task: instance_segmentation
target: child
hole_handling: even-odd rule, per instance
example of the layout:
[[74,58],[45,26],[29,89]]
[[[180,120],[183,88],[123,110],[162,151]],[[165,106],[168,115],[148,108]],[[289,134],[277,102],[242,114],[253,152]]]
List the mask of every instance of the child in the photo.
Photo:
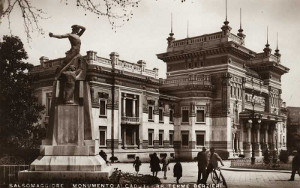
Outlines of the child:
[[167,157],[167,154],[164,154],[162,161],[163,167],[162,166],[162,171],[164,171],[164,179],[167,179],[166,174],[169,169],[168,170],[169,167],[168,166],[170,161],[169,160]]
[[135,170],[138,176],[139,169],[140,171],[141,161],[140,162],[139,157],[137,156],[133,164],[133,167],[135,167]]
[[179,159],[176,159],[176,165],[175,163],[173,171],[174,173],[174,177],[176,177],[176,183],[179,184],[179,180],[182,176],[182,166]]

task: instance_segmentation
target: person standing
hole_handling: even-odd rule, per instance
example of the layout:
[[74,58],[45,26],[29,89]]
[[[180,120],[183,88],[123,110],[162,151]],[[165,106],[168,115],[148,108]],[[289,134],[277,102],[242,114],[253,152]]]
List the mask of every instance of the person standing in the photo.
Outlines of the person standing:
[[176,159],[176,164],[175,164],[173,169],[174,177],[176,177],[176,183],[179,184],[179,180],[182,176],[182,166],[179,159]]
[[160,162],[159,158],[158,158],[156,153],[153,154],[149,157],[151,158],[150,161],[150,165],[151,171],[153,174],[153,176],[157,177],[158,171],[161,171]]
[[294,181],[294,178],[297,171],[300,177],[300,148],[299,150],[298,148],[297,153],[295,156],[292,161],[292,170],[291,179],[290,177],[289,181]]
[[221,165],[224,166],[223,162],[220,156],[216,153],[215,154],[215,150],[213,146],[211,149],[210,147],[210,154],[209,161],[206,172],[205,178],[203,178],[203,184],[206,184],[207,180],[208,177],[211,172],[218,167],[218,161],[220,161]]
[[141,164],[142,164],[138,156],[137,156],[134,162],[133,163],[133,167],[134,167],[137,174],[138,175],[140,168]]
[[162,165],[162,171],[164,171],[164,179],[167,179],[166,174],[168,170],[169,167],[168,166],[170,162],[168,156],[167,158],[167,154],[164,154],[162,159],[162,163],[163,167]]
[[107,165],[108,165],[107,156],[107,155],[102,149],[99,153],[99,155],[103,158]]
[[[206,170],[208,163],[207,155],[206,153],[206,149],[204,146],[202,149],[202,152],[199,152],[197,156],[198,166],[198,175],[197,184],[203,183],[202,182],[206,175]],[[203,179],[200,178],[202,177]]]

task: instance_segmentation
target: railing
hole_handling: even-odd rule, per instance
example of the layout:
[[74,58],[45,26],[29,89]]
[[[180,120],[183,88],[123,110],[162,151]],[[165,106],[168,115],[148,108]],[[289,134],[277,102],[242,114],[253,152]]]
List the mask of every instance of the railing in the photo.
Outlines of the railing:
[[122,123],[129,124],[139,124],[140,122],[140,121],[139,117],[122,117],[121,119]]
[[29,169],[29,165],[0,165],[0,188],[3,185],[8,185],[8,184],[16,182],[18,179],[18,172],[21,171]]
[[[151,77],[154,77],[158,76],[156,71],[143,68],[142,65],[129,62],[122,60],[118,60],[118,61],[115,65],[115,69],[130,72],[140,74]],[[96,57],[94,61],[92,61],[92,64],[102,66],[111,68],[112,66],[111,60],[100,57]]]
[[177,47],[184,46],[188,44],[197,44],[209,41],[216,40],[222,38],[222,32],[217,32],[219,33],[208,34],[210,35],[204,35],[196,37],[184,39],[176,41],[173,42],[173,47]]
[[256,60],[261,59],[268,58],[268,61],[278,62],[278,57],[272,54],[271,53],[269,57],[266,57],[264,53],[258,53],[260,54],[256,54],[255,58]]
[[[115,69],[121,70],[134,73],[141,74],[147,76],[156,78],[158,76],[158,72],[155,70],[153,70],[145,69],[145,66],[140,64],[133,63],[126,61],[122,60],[118,60],[115,65]],[[56,67],[60,65],[64,59],[63,58],[59,58],[61,59],[58,59],[46,61],[43,64],[43,66],[39,65],[34,67],[33,72],[36,71],[42,71],[46,68]],[[110,68],[112,67],[112,61],[109,59],[108,59],[101,57],[96,56],[92,59],[89,59],[89,63],[91,64],[105,67]]]
[[233,41],[237,43],[241,43],[241,39],[237,36],[231,33],[230,32],[229,38]]
[[166,85],[171,86],[169,85],[175,86],[191,84],[204,85],[211,85],[211,76],[209,75],[192,75],[190,76],[177,79],[167,79],[162,81],[165,87]]
[[44,68],[48,68],[58,66],[62,63],[63,59],[55,59],[57,60],[52,60],[44,62]]
[[95,63],[106,64],[107,65],[111,65],[111,60],[96,56]]
[[255,164],[251,164],[251,159],[239,159],[237,160],[231,160],[231,168],[242,168],[259,169],[277,170],[290,170],[292,169],[292,165],[289,163],[285,163],[279,162],[275,163],[271,162],[269,164],[265,164],[262,159],[256,159]]

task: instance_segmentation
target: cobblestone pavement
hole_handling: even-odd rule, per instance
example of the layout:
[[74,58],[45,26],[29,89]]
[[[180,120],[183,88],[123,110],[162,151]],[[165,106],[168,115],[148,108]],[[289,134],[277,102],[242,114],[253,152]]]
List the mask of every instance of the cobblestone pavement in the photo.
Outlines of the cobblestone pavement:
[[[295,181],[291,182],[292,181],[287,181],[290,177],[290,173],[274,172],[268,172],[258,171],[258,172],[222,170],[223,175],[224,175],[229,188],[243,187],[252,188],[261,188],[265,187],[272,188],[300,188],[300,178],[296,173]],[[180,180],[181,186],[180,188],[194,188],[195,185],[190,185],[196,183],[198,174],[197,167],[197,162],[182,162],[183,172],[183,176]],[[158,176],[161,180],[161,182],[167,185],[163,187],[169,188],[169,184],[173,184],[176,182],[173,176],[173,168],[175,163],[170,163],[170,170],[167,174],[167,180],[163,179],[163,172],[159,172]],[[135,173],[135,171],[132,164],[128,163],[117,163],[112,165],[113,168],[117,168],[125,172]],[[140,174],[151,174],[150,169],[149,163],[143,163],[140,169]],[[228,167],[230,163],[226,161],[224,165]],[[207,183],[212,183],[210,176]],[[179,188],[172,185],[170,188]],[[189,184],[189,186],[184,186],[185,184]]]

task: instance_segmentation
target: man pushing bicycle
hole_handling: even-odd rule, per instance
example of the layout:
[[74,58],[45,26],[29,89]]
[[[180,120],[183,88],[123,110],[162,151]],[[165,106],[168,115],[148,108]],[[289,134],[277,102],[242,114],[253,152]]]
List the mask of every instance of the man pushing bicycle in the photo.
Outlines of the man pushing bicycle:
[[211,149],[210,147],[210,152],[209,161],[206,172],[206,175],[204,179],[203,183],[206,184],[207,180],[208,177],[211,172],[213,172],[217,167],[218,169],[218,161],[220,161],[221,165],[224,166],[223,162],[220,156],[216,153],[215,154],[215,150],[213,146]]

